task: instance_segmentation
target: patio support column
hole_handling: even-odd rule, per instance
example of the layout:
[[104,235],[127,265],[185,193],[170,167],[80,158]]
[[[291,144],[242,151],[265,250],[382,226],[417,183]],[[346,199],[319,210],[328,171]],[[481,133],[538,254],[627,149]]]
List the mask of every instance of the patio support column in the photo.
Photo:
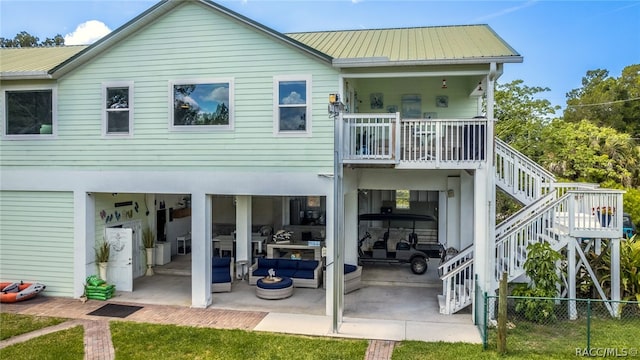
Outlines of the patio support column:
[[95,264],[89,264],[87,259],[91,258],[90,254],[94,251],[95,241],[95,199],[92,194],[84,191],[74,191],[74,249],[76,249],[74,260],[74,283],[73,294],[74,298],[79,298],[84,292],[84,285],[87,274],[94,273]]
[[236,240],[235,244],[236,248],[235,255],[235,261],[249,261],[251,258],[251,225],[252,227],[251,218],[251,209],[252,197],[247,195],[238,195],[236,198]]
[[191,269],[192,307],[197,308],[205,308],[212,303],[211,290],[211,255],[212,251],[211,238],[211,197],[203,193],[192,193],[191,198],[192,213],[191,222],[191,230],[192,248],[191,257],[192,255]]
[[620,256],[621,238],[610,238],[611,254],[611,263],[610,267],[611,277],[611,299],[614,303],[612,305],[613,311],[616,316],[619,316],[619,309],[621,297],[621,291],[620,286],[621,282],[620,267]]
[[345,242],[344,263],[357,265],[358,259],[357,247],[358,231],[358,194],[357,189],[345,193],[344,215],[345,231],[344,230]]
[[492,260],[495,251],[491,251],[492,247],[496,247],[493,240],[489,238],[489,211],[491,210],[490,201],[490,195],[487,190],[488,176],[492,176],[495,174],[488,174],[488,168],[476,169],[474,185],[474,195],[473,240],[475,245],[474,252],[474,265],[475,271],[478,276],[478,281],[481,289],[485,291],[491,291],[497,289],[497,284],[492,278]]
[[570,238],[567,246],[568,252],[567,251],[568,262],[568,298],[569,296],[568,310],[569,320],[576,320],[577,318],[576,302],[572,299],[576,299],[576,247],[578,246],[574,238]]

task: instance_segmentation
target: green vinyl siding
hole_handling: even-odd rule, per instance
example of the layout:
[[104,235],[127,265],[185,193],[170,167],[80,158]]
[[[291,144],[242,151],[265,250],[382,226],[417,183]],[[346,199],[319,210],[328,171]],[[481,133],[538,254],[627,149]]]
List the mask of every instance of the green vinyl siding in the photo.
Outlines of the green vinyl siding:
[[[1,166],[16,168],[45,166],[62,168],[136,170],[167,169],[199,170],[229,168],[234,170],[295,171],[330,171],[333,167],[333,122],[327,114],[328,94],[338,91],[338,72],[329,65],[281,41],[198,4],[185,3],[107,50],[58,81],[58,137],[47,141],[2,141]],[[233,130],[186,132],[169,130],[170,92],[169,83],[174,80],[211,79],[230,78],[235,82]],[[278,137],[273,135],[273,77],[283,75],[312,75],[312,108],[311,137]],[[102,82],[134,81],[134,117],[131,138],[117,139],[101,137],[102,113]]]
[[0,196],[0,281],[11,281],[39,282],[46,285],[45,294],[51,296],[73,296],[74,265],[74,225],[73,192],[35,192],[1,191]]

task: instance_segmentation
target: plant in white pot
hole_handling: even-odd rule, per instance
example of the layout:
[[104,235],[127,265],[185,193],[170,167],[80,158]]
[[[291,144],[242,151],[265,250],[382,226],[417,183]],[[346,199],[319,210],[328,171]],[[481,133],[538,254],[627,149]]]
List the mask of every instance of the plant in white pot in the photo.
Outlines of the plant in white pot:
[[146,257],[147,269],[145,275],[150,276],[154,274],[152,267],[154,263],[155,243],[155,235],[149,227],[144,227],[142,234],[142,239],[143,245],[146,250]]
[[95,252],[96,262],[98,265],[99,271],[99,275],[101,279],[107,281],[107,267],[110,256],[110,246],[109,242],[103,239],[101,243],[95,248]]

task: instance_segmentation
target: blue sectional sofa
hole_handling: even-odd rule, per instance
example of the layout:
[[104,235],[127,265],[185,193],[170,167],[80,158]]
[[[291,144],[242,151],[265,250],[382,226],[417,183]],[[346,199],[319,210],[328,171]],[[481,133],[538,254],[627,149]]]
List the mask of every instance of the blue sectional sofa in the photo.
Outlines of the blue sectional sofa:
[[258,258],[256,262],[249,268],[249,281],[250,285],[256,285],[258,279],[268,276],[269,269],[274,269],[277,276],[288,277],[292,279],[294,287],[318,288],[321,283],[322,265],[320,261],[314,260],[299,260],[271,258]]

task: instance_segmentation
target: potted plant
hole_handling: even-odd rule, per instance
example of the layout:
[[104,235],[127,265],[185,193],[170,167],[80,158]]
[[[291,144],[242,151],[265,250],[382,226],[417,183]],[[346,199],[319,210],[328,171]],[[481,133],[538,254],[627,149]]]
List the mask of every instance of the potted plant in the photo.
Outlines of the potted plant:
[[145,275],[150,276],[154,274],[152,267],[153,267],[154,261],[155,239],[155,235],[149,227],[145,227],[142,232],[142,239],[143,245],[146,250],[147,268]]
[[107,266],[110,256],[110,246],[109,242],[103,239],[101,243],[95,248],[96,263],[98,263],[99,271],[100,278],[107,281]]

